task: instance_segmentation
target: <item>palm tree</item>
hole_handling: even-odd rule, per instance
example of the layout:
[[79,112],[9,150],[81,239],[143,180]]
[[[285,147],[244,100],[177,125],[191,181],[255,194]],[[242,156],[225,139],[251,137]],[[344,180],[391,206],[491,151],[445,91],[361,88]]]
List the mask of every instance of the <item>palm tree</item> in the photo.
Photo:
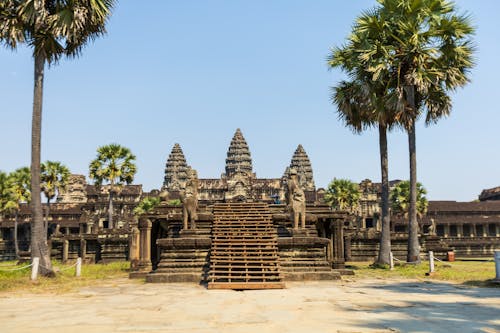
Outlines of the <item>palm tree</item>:
[[355,29],[365,39],[358,43],[358,60],[365,71],[372,75],[372,80],[377,81],[382,76],[388,79],[385,83],[387,87],[387,104],[390,109],[394,109],[398,123],[402,125],[408,133],[410,166],[409,236],[407,262],[420,262],[419,250],[416,200],[417,202],[416,143],[415,124],[421,114],[426,112],[426,124],[431,124],[448,115],[451,110],[450,92],[464,85],[469,81],[468,73],[473,65],[472,55],[474,50],[470,38],[474,31],[467,15],[458,15],[452,2],[445,0],[379,0],[379,6],[373,10],[365,12],[357,21]]
[[47,207],[45,219],[45,227],[46,233],[48,228],[48,217],[50,213],[50,201],[56,197],[60,192],[61,190],[65,190],[70,174],[70,172],[68,168],[60,162],[46,161],[41,166],[41,189],[45,196],[47,200]]
[[14,242],[16,258],[19,258],[18,229],[18,217],[21,203],[29,203],[31,199],[30,183],[30,169],[27,167],[23,167],[17,169],[8,175],[6,185],[5,194],[7,194],[5,203],[3,210],[6,212],[15,214],[14,229]]
[[377,263],[383,265],[390,264],[391,241],[390,234],[389,187],[388,164],[387,131],[391,130],[397,119],[393,109],[386,107],[387,86],[385,85],[387,72],[380,72],[377,80],[373,80],[370,73],[366,71],[359,59],[361,55],[359,51],[367,47],[364,44],[367,36],[378,33],[376,28],[358,31],[356,25],[347,44],[341,48],[334,48],[328,59],[328,65],[332,68],[340,68],[350,76],[351,81],[341,81],[333,90],[332,100],[337,107],[339,118],[343,122],[357,134],[370,127],[377,126],[379,133],[379,144],[381,175],[381,208],[382,226],[379,251]]
[[145,197],[145,198],[141,200],[135,208],[134,207],[133,213],[137,216],[151,212],[160,202],[160,198],[158,197]]
[[133,162],[136,158],[128,148],[115,144],[111,144],[103,146],[97,148],[97,157],[90,163],[89,170],[90,178],[94,180],[95,184],[99,187],[104,182],[109,182],[109,195],[108,218],[108,227],[113,230],[113,196],[124,183],[129,184],[133,181],[136,171],[136,166]]
[[335,210],[340,210],[354,212],[358,207],[361,194],[358,184],[351,181],[347,179],[340,179],[334,178],[330,183],[325,193],[324,198],[325,202],[331,206]]
[[47,237],[44,233],[40,183],[40,152],[43,87],[45,64],[56,64],[63,56],[76,57],[81,53],[83,47],[90,41],[105,33],[105,24],[109,17],[116,0],[74,0],[70,1],[48,0],[2,0],[0,4],[0,42],[9,48],[16,49],[19,44],[25,44],[33,49],[34,65],[34,90],[32,124],[31,165],[31,187],[33,191],[31,206],[32,212],[31,245],[31,257],[40,257],[40,274],[48,276],[54,276],[47,243]]
[[[410,181],[403,181],[394,186],[391,192],[391,204],[393,212],[405,218],[409,218],[410,198]],[[426,197],[427,192],[421,183],[417,182],[417,199],[416,203],[417,211],[417,216],[420,218],[426,214],[428,206],[428,201]]]

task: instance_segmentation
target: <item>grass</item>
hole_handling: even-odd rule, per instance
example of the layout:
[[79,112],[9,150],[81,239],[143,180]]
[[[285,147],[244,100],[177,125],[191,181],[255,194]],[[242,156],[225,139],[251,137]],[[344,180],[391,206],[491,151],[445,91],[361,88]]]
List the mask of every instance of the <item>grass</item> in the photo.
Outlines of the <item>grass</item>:
[[[86,264],[82,266],[82,274],[79,278],[75,277],[75,268],[70,265],[63,265],[57,261],[53,261],[54,268],[59,271],[54,278],[38,277],[37,282],[30,281],[30,268],[9,272],[3,270],[22,267],[27,264],[16,266],[14,261],[9,262],[0,262],[0,292],[39,293],[65,293],[77,290],[82,287],[113,283],[117,279],[127,279],[130,265],[128,262],[118,262],[107,264]],[[367,262],[354,262],[347,266],[355,271],[355,278],[360,279],[366,278],[379,279],[417,279],[423,281],[445,281],[483,287],[500,287],[491,281],[495,276],[495,262],[475,261],[459,261],[448,263],[435,262],[436,272],[431,276],[424,275],[428,270],[428,262],[423,261],[421,265],[398,265],[392,271],[387,268],[374,268]]]
[[116,279],[121,278],[127,278],[130,265],[130,262],[118,262],[107,264],[86,264],[82,265],[81,277],[75,277],[75,268],[70,264],[64,265],[57,261],[53,261],[54,268],[57,272],[55,278],[38,277],[37,281],[30,281],[31,272],[30,268],[14,271],[4,271],[11,269],[18,268],[28,265],[24,264],[16,266],[16,261],[0,262],[0,292],[13,291],[35,293],[63,293],[76,290],[81,287],[89,286],[111,282]]
[[354,269],[357,278],[405,279],[434,280],[445,281],[469,285],[478,286],[499,287],[499,285],[491,281],[495,278],[495,263],[491,261],[458,261],[446,263],[435,262],[435,273],[430,276],[425,276],[429,269],[429,265],[428,261],[424,261],[419,265],[408,265],[404,264],[395,266],[394,270],[390,270],[388,267],[384,268],[375,268],[370,265],[372,263],[362,262],[351,262],[348,268]]

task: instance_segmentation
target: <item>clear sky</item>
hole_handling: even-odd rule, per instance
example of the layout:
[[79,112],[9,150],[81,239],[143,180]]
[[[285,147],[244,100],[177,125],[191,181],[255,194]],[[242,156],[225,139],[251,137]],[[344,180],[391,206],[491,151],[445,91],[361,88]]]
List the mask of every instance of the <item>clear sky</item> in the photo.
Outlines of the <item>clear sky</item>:
[[[366,178],[379,181],[380,173],[377,131],[354,135],[339,122],[330,99],[330,88],[343,77],[341,73],[328,70],[325,61],[331,47],[343,43],[360,11],[376,5],[374,0],[341,1],[313,0],[203,1],[159,0],[143,2],[121,0],[108,24],[108,34],[88,46],[79,59],[65,60],[46,71],[42,134],[42,160],[60,160],[73,172],[88,175],[88,165],[98,146],[115,142],[129,147],[137,156],[138,171],[135,182],[144,185],[145,190],[161,187],[166,159],[174,143],[180,143],[189,164],[198,171],[200,178],[216,178],[223,172],[228,145],[236,129],[240,127],[250,147],[257,176],[263,178],[281,177],[299,142],[303,145],[312,163],[317,187],[325,187],[333,177],[351,179],[358,182]],[[475,200],[482,189],[500,185],[500,155],[498,145],[499,108],[497,98],[499,94],[500,2],[496,0],[462,1],[457,2],[460,9],[471,13],[476,27],[477,64],[472,74],[472,83],[454,95],[452,115],[434,126],[417,126],[418,179],[427,188],[429,200]],[[33,81],[33,62],[30,50],[22,48],[15,52],[0,48],[0,170],[7,171],[29,164]],[[389,174],[391,179],[409,179],[407,137],[400,131],[389,135]]]

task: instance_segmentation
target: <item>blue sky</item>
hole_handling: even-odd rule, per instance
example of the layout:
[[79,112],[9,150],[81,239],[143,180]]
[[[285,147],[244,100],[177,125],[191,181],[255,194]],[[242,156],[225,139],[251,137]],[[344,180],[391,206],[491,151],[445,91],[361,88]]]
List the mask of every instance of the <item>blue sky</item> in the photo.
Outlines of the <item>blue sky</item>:
[[[354,135],[339,122],[329,98],[330,88],[343,77],[341,73],[328,70],[325,61],[331,47],[343,43],[356,17],[364,10],[373,6],[376,1],[294,1],[290,0],[254,1],[149,1],[139,6],[138,2],[121,0],[108,24],[108,34],[88,46],[79,59],[64,60],[46,71],[42,134],[42,160],[61,160],[75,173],[88,175],[88,165],[98,146],[114,142],[127,146],[137,155],[138,171],[135,182],[144,185],[145,190],[161,187],[166,159],[174,143],[180,142],[189,164],[197,170],[201,178],[216,178],[223,172],[227,148],[236,128],[240,127],[250,147],[257,177],[281,177],[299,143],[303,145],[311,160],[317,187],[325,187],[333,177],[351,179],[358,182],[366,178],[379,182],[380,174],[377,131]],[[500,185],[500,155],[497,142],[500,112],[496,98],[500,92],[498,87],[500,43],[500,2],[493,0],[470,1],[460,0],[457,5],[471,14],[477,29],[475,40],[478,49],[471,84],[454,94],[452,115],[434,126],[417,126],[418,179],[427,188],[429,200],[475,200],[482,189]],[[21,48],[15,52],[0,48],[0,95],[2,100],[0,128],[0,170],[7,171],[29,164],[33,73],[33,63],[30,50]],[[408,179],[407,136],[400,131],[389,135],[390,179]]]

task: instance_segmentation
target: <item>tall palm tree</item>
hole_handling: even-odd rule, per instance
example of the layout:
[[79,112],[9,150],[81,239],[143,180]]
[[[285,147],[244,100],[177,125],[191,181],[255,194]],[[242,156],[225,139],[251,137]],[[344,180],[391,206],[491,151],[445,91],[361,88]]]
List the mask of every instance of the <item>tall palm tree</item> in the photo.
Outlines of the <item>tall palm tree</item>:
[[46,233],[48,228],[48,217],[50,213],[50,201],[56,197],[61,191],[66,189],[67,184],[70,174],[70,172],[68,168],[60,162],[54,161],[45,161],[41,166],[41,189],[45,196],[47,200],[47,207],[45,219],[45,227]]
[[90,163],[89,170],[90,178],[94,180],[95,184],[99,187],[104,182],[109,182],[108,225],[110,229],[114,229],[113,218],[113,197],[121,185],[132,183],[135,174],[137,170],[134,162],[136,158],[128,148],[115,144],[111,144],[103,146],[97,148],[97,157]]
[[8,200],[4,207],[4,211],[15,214],[14,229],[14,242],[16,258],[19,258],[18,229],[18,217],[20,209],[20,205],[23,203],[29,203],[31,199],[30,180],[31,176],[29,167],[23,167],[17,169],[9,174],[7,182]]
[[324,197],[325,202],[329,204],[333,209],[338,210],[345,210],[353,212],[358,208],[361,194],[359,187],[359,185],[347,179],[338,179],[334,178],[329,184]]
[[390,56],[382,58],[393,70],[393,89],[392,97],[393,105],[403,113],[402,121],[408,133],[410,165],[409,240],[407,262],[420,262],[418,237],[417,204],[416,134],[415,125],[419,115],[426,112],[426,123],[431,124],[448,115],[451,110],[450,92],[466,84],[469,80],[468,74],[473,65],[473,48],[471,40],[474,30],[467,15],[457,14],[453,2],[445,0],[380,0],[382,16],[391,16],[387,26],[388,36],[386,46]]
[[44,234],[40,184],[41,126],[44,71],[46,64],[56,64],[63,56],[77,57],[88,42],[104,34],[105,26],[116,0],[74,0],[70,1],[50,0],[2,0],[0,4],[0,42],[9,48],[16,49],[19,44],[25,44],[33,49],[34,65],[34,90],[32,124],[31,167],[31,187],[33,191],[31,206],[32,212],[31,243],[31,257],[40,257],[40,274],[53,277],[53,272],[45,234]]
[[[393,212],[406,218],[408,218],[409,214],[410,200],[410,181],[403,181],[394,186],[391,192],[391,204]],[[427,213],[428,206],[428,201],[426,197],[427,191],[420,182],[417,182],[417,199],[416,203],[417,211],[417,216],[420,218]]]
[[364,40],[358,44],[358,60],[364,69],[372,76],[372,80],[377,81],[382,76],[387,77],[387,106],[396,111],[396,118],[408,133],[410,169],[409,236],[407,262],[420,262],[416,202],[417,196],[416,144],[415,124],[421,114],[425,113],[426,124],[431,124],[448,115],[451,110],[450,92],[464,85],[469,81],[468,74],[473,65],[472,55],[474,48],[470,39],[474,31],[467,15],[457,15],[453,2],[445,0],[379,0],[379,6],[370,11],[365,12],[357,21],[355,28],[358,33],[363,34]]
[[381,175],[381,210],[382,226],[379,251],[377,263],[382,265],[389,264],[391,248],[390,231],[389,190],[387,132],[391,130],[397,120],[394,110],[386,106],[387,87],[385,83],[388,79],[384,75],[388,72],[381,72],[375,81],[358,58],[362,55],[359,51],[367,47],[364,44],[367,36],[378,33],[376,27],[359,32],[356,25],[345,46],[333,49],[328,59],[328,65],[332,68],[340,68],[349,75],[351,81],[341,81],[333,90],[333,101],[337,108],[339,118],[356,133],[360,133],[367,128],[377,126],[379,133],[379,144]]

